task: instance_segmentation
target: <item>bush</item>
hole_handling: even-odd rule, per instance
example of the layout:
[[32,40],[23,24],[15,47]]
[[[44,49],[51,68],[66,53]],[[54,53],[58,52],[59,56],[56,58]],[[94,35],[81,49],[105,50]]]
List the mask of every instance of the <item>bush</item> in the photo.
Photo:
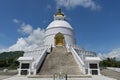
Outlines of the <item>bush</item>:
[[106,60],[100,61],[99,65],[101,66],[99,67],[116,67],[120,68],[120,61],[118,61],[114,58],[107,58]]
[[22,51],[16,51],[14,52],[4,52],[0,54],[0,68],[4,68],[2,67],[6,68],[10,68],[13,69],[17,68],[19,64],[17,60],[21,55],[22,57],[24,52]]

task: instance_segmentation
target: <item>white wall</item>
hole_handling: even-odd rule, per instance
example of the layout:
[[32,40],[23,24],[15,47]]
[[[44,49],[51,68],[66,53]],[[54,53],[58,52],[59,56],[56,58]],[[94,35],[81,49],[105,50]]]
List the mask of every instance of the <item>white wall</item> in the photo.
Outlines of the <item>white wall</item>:
[[53,47],[55,42],[54,39],[55,35],[59,32],[61,32],[64,36],[65,40],[65,44],[74,45],[75,45],[75,39],[73,30],[69,28],[61,27],[56,27],[58,28],[55,27],[53,28],[47,29],[45,35],[46,35],[45,40],[45,45],[53,45]]

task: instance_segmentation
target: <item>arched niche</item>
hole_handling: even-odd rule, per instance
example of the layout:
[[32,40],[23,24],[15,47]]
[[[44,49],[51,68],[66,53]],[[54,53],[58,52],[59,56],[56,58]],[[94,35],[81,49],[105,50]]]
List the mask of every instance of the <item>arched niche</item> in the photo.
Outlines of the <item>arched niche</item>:
[[64,35],[62,33],[58,32],[55,36],[54,38],[55,40],[55,46],[63,46],[64,44]]

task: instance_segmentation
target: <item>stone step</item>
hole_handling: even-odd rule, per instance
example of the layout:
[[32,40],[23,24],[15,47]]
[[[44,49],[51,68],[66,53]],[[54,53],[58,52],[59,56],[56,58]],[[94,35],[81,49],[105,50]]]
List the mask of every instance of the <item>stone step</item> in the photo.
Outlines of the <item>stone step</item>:
[[65,73],[71,75],[81,75],[81,73],[79,67],[74,58],[72,54],[73,53],[68,53],[65,47],[56,47],[54,48],[53,48],[52,52],[49,54],[47,56],[41,68],[39,73],[37,74],[44,75],[53,75],[55,73],[59,73],[60,72]]
[[[53,80],[53,78],[31,78],[27,76],[18,76],[16,75],[9,78],[5,79],[1,79],[4,80]],[[115,79],[104,76],[100,75],[102,76],[95,75],[94,77],[92,74],[91,78],[69,78],[66,80],[118,80],[116,79]]]
[[[54,75],[29,75],[31,76],[26,76],[29,78],[54,78]],[[67,75],[67,78],[92,78],[92,76],[88,75]]]

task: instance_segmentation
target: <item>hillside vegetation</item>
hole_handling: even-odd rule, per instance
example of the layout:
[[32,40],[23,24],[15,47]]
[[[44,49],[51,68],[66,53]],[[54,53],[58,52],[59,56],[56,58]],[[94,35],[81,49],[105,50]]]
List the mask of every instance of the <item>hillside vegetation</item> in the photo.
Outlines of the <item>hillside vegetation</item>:
[[22,51],[17,51],[11,52],[13,51],[9,52],[6,52],[0,53],[0,68],[6,68],[13,69],[17,68],[19,64],[17,60],[21,55],[22,57],[24,52]]
[[120,61],[117,61],[116,58],[107,58],[106,60],[100,61],[100,66],[103,67],[116,67],[120,68]]

